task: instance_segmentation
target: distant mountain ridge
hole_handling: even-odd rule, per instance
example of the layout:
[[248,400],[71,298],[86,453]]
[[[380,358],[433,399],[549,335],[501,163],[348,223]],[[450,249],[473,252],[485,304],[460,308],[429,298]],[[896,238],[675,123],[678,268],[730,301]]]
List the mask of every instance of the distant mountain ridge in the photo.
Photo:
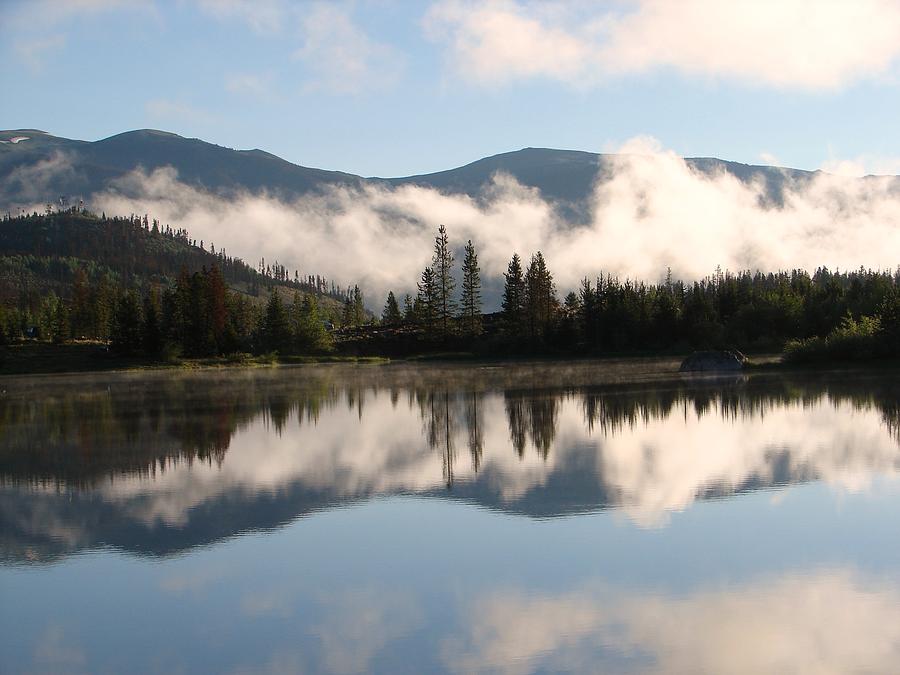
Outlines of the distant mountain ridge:
[[[531,148],[486,157],[460,167],[434,173],[394,178],[366,177],[296,165],[263,150],[236,150],[162,131],[147,129],[126,132],[93,142],[61,138],[36,129],[0,130],[0,208],[6,210],[56,200],[61,196],[71,199],[88,199],[94,194],[108,190],[114,182],[139,167],[147,171],[169,166],[177,170],[181,182],[225,196],[245,191],[255,193],[266,192],[287,201],[334,186],[361,187],[367,185],[397,186],[418,185],[477,198],[483,197],[495,172],[510,174],[521,184],[538,190],[542,196],[574,216],[584,213],[596,181],[608,175],[615,156],[580,151]],[[714,158],[686,158],[688,165],[705,174],[725,171],[746,182],[762,180],[771,199],[780,202],[785,182],[810,180],[817,172],[737,163]]]

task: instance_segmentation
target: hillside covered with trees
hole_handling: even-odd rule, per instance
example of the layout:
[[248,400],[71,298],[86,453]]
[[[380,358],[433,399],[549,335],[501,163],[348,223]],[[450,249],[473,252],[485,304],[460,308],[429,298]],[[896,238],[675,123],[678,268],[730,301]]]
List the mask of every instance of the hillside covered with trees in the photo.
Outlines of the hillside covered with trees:
[[[195,356],[209,356],[240,352],[279,350],[313,351],[328,348],[326,325],[341,320],[347,304],[365,319],[360,290],[341,290],[320,275],[301,275],[276,262],[261,262],[254,268],[211,243],[191,239],[189,233],[144,217],[99,217],[76,208],[54,213],[49,207],[46,213],[2,220],[0,227],[0,339],[4,344],[30,338],[60,344],[74,339],[107,342],[119,353],[161,356],[164,352]],[[276,323],[266,326],[266,316]]]

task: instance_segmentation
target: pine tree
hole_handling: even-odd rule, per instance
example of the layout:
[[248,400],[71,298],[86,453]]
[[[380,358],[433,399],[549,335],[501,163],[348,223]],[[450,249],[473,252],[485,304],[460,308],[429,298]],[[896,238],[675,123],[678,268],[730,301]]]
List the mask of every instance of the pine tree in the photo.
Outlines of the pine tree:
[[598,300],[599,283],[596,292],[589,278],[583,278],[579,294],[580,306],[580,324],[581,332],[586,340],[588,349],[596,349],[600,348],[599,339],[599,332],[600,306]]
[[129,291],[120,298],[115,310],[111,335],[112,348],[120,354],[130,355],[136,353],[141,345],[141,332],[142,324],[141,309],[137,294],[133,291]]
[[465,332],[469,335],[477,335],[481,333],[482,326],[480,270],[478,264],[477,254],[472,241],[468,240],[465,249],[462,272],[463,276],[462,299],[462,310],[461,315]]
[[900,353],[900,290],[893,288],[885,296],[879,309],[880,325],[880,336],[882,340],[884,350],[889,354],[894,355]]
[[353,326],[359,326],[365,323],[365,311],[363,297],[360,289],[358,285],[355,285],[353,292]]
[[351,297],[349,294],[345,299],[342,307],[341,322],[342,328],[350,327],[353,323],[353,302]]
[[204,271],[206,292],[206,300],[214,349],[218,350],[222,346],[226,320],[226,286],[222,274],[217,265],[213,264],[208,271]]
[[53,312],[50,329],[50,336],[54,344],[61,344],[70,338],[69,312],[61,298],[56,300],[56,306]]
[[83,336],[91,332],[90,307],[90,290],[87,275],[83,268],[79,267],[76,271],[73,279],[72,294],[71,328],[73,334],[77,337]]
[[384,309],[382,313],[382,322],[386,325],[396,325],[402,322],[402,318],[401,313],[393,291],[389,291]]
[[412,323],[415,321],[415,317],[413,301],[410,295],[406,293],[404,301],[404,310],[403,321],[406,323]]
[[560,340],[564,346],[571,348],[575,346],[579,341],[579,327],[581,315],[581,302],[578,294],[571,290],[565,297],[560,336]]
[[417,320],[421,323],[425,330],[427,335],[432,336],[435,328],[437,313],[437,294],[434,271],[431,267],[427,267],[423,270],[418,287],[418,294],[416,300],[417,309],[415,312]]
[[532,257],[525,275],[524,283],[525,295],[523,304],[525,321],[529,334],[533,339],[543,337],[548,329],[552,318],[558,304],[555,294],[555,289],[552,278],[544,260],[542,253],[538,250]]
[[288,315],[277,291],[272,288],[267,304],[262,327],[262,342],[265,350],[283,352],[290,348],[291,334]]
[[107,276],[102,276],[94,289],[91,299],[91,313],[93,326],[92,331],[94,337],[101,340],[107,339],[111,332],[116,303],[115,291]]
[[160,307],[158,293],[156,288],[152,288],[149,295],[144,299],[143,308],[143,317],[141,341],[144,352],[148,355],[155,356],[161,353],[163,344],[160,317]]
[[318,304],[315,297],[308,293],[304,298],[299,313],[299,323],[297,336],[299,350],[305,352],[318,352],[330,350],[332,346],[331,337],[325,329],[319,313]]
[[299,353],[304,351],[304,316],[303,299],[299,291],[294,291],[291,304],[288,310],[290,328],[292,339],[292,344],[294,351]]
[[448,236],[444,226],[440,225],[435,241],[432,263],[432,268],[434,276],[435,296],[435,316],[442,335],[446,337],[450,332],[452,319],[455,314],[455,302],[453,296],[453,292],[455,288],[455,281],[452,275],[452,268],[454,260],[452,253],[449,247]]
[[520,256],[514,254],[508,265],[505,275],[505,285],[502,300],[502,308],[505,327],[510,331],[515,331],[521,328],[525,293],[525,286]]

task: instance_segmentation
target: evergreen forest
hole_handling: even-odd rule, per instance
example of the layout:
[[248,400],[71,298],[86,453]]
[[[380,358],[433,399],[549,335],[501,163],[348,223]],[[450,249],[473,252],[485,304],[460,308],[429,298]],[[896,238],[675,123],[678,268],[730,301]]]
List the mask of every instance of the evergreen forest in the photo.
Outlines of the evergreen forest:
[[484,313],[482,272],[474,242],[452,242],[444,225],[436,232],[430,263],[409,286],[416,294],[387,294],[378,318],[367,309],[361,286],[342,287],[320,275],[291,271],[277,261],[260,260],[255,266],[147,216],[109,217],[76,209],[54,212],[49,207],[46,213],[4,218],[0,226],[0,343],[8,345],[38,342],[49,346],[84,341],[106,345],[112,353],[155,360],[247,354],[311,355],[330,353],[405,356],[428,353],[462,353],[487,356],[526,355],[566,356],[680,354],[699,349],[726,348],[752,352],[781,352],[794,361],[896,357],[900,343],[900,270],[786,270],[777,272],[716,270],[704,279],[684,282],[663,269],[656,284],[621,278],[601,272],[560,293],[548,262],[540,250],[523,257],[513,252],[505,270],[500,312]]

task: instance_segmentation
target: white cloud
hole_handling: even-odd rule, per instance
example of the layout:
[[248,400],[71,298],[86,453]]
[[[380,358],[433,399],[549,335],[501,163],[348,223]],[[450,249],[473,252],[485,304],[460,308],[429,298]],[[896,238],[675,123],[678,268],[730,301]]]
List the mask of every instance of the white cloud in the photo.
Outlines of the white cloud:
[[589,42],[561,27],[549,25],[519,6],[506,0],[473,5],[451,0],[435,4],[426,17],[426,30],[433,37],[450,41],[456,67],[462,75],[482,84],[502,83],[518,79],[543,76],[573,83],[582,77],[584,71],[595,58],[594,48]]
[[577,86],[588,86],[606,78],[641,73],[667,67],[692,76],[733,79],[758,85],[811,90],[830,90],[844,87],[858,80],[888,74],[900,56],[900,4],[893,0],[776,0],[680,0],[639,0],[605,5],[603,11],[586,4],[541,3],[504,0],[476,3],[459,0],[440,0],[427,14],[424,25],[431,36],[448,44],[453,65],[463,77],[479,84],[490,85],[537,77],[556,79]]
[[[304,85],[307,90],[349,94],[389,87],[400,77],[405,67],[403,55],[393,47],[372,38],[365,29],[353,20],[352,5],[345,2],[309,2],[294,4],[278,0],[200,0],[199,8],[218,19],[243,21],[257,33],[270,37],[278,37],[298,45],[291,53],[291,59],[304,65]],[[256,89],[262,84],[256,75],[234,76],[227,84],[228,91]]]
[[404,67],[402,55],[389,45],[374,41],[354,22],[346,8],[330,4],[317,4],[301,18],[300,29],[302,46],[294,52],[293,57],[305,65],[310,74],[307,85],[311,89],[319,89],[342,94],[351,94],[373,89],[381,89],[391,85],[398,79]]
[[74,167],[70,158],[65,152],[56,151],[48,157],[37,161],[33,164],[22,164],[12,169],[4,180],[6,190],[15,194],[20,201],[19,207],[26,207],[27,212],[44,210],[42,200],[46,200],[48,196],[55,194],[58,183],[77,181],[81,177]]
[[657,282],[670,266],[677,277],[691,280],[705,277],[716,268],[761,270],[871,267],[893,269],[900,261],[900,204],[897,182],[887,177],[862,181],[820,173],[806,183],[785,178],[783,206],[766,206],[766,185],[741,182],[730,174],[704,175],[651,139],[636,139],[620,147],[622,154],[613,160],[611,177],[597,184],[590,202],[590,223],[573,227],[537,192],[499,174],[484,201],[413,185],[393,189],[371,186],[359,189],[338,187],[288,203],[267,195],[242,194],[228,200],[180,183],[172,171],[130,175],[112,193],[94,196],[93,208],[111,213],[151,213],[166,222],[186,227],[199,239],[211,240],[251,260],[276,258],[289,267],[324,274],[343,282],[359,282],[370,297],[383,298],[387,291],[414,292],[416,280],[430,258],[433,233],[442,222],[456,243],[471,238],[478,248],[484,278],[498,280],[514,251],[526,257],[542,249],[561,291],[576,288],[582,279],[602,272]]
[[826,172],[841,176],[858,177],[876,175],[880,176],[891,175],[900,175],[900,158],[896,158],[868,155],[861,155],[851,159],[845,159],[831,158],[823,164],[822,169]]
[[290,8],[283,0],[199,0],[200,9],[220,19],[235,19],[247,25],[256,32],[262,34],[276,34],[281,32],[289,22],[291,13]]

